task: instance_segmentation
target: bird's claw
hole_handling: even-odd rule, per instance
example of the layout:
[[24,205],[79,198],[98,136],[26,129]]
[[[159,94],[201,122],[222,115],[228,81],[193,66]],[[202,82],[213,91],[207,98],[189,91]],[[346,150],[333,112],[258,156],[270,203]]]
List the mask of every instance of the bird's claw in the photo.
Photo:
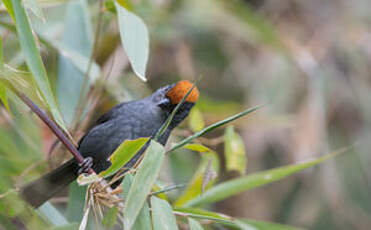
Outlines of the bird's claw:
[[79,163],[78,175],[82,174],[83,173],[87,173],[89,169],[93,166],[93,158],[91,157],[86,157],[82,163]]

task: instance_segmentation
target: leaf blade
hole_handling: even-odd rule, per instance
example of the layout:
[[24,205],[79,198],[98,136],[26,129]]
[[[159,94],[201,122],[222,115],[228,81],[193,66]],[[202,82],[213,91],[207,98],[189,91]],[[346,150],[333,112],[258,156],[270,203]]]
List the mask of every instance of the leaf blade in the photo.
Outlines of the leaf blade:
[[154,196],[151,197],[152,216],[152,220],[154,228],[154,230],[162,230],[164,229],[175,230],[179,229],[176,223],[176,219],[173,213],[173,211],[171,207],[167,201],[161,199]]

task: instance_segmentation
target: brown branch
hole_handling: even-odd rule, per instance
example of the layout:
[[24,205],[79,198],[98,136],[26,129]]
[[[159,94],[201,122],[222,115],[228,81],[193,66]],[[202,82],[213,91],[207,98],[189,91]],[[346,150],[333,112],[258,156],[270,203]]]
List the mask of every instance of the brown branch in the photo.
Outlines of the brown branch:
[[[22,100],[33,112],[37,114],[40,119],[48,126],[57,137],[65,146],[68,150],[76,159],[79,163],[83,163],[84,159],[81,155],[77,149],[67,137],[61,129],[48,117],[46,113],[35,104],[34,104],[32,100],[25,95],[25,94],[18,92],[15,91]],[[88,171],[89,174],[94,173],[95,173],[93,169],[90,168]]]

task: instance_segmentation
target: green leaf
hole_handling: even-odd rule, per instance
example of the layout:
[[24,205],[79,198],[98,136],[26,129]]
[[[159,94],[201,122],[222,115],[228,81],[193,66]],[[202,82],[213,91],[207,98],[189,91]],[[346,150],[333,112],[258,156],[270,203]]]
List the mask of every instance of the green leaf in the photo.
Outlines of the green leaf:
[[48,202],[47,202],[40,206],[38,210],[51,224],[58,226],[62,226],[68,224],[68,222],[62,214],[52,205]]
[[127,174],[126,174],[123,180],[122,185],[123,190],[122,195],[123,199],[127,199],[127,198],[129,191],[130,188],[133,180],[133,175],[129,173]]
[[186,208],[182,207],[184,208],[176,208],[175,211],[180,214],[184,216],[200,219],[215,221],[224,225],[238,229],[245,230],[258,230],[250,224],[242,222],[231,217],[223,214],[205,210],[192,208]]
[[208,152],[212,151],[207,147],[201,144],[187,144],[183,147],[186,149],[187,149],[201,153]]
[[227,198],[242,192],[265,185],[284,178],[295,173],[321,163],[345,151],[341,150],[336,152],[328,154],[324,156],[314,160],[303,163],[295,164],[277,168],[265,171],[252,174],[222,183],[219,184],[209,189],[205,193],[186,203],[184,206],[188,207],[191,206],[198,206],[202,205],[216,202]]
[[0,83],[0,99],[4,105],[5,107],[8,111],[9,113],[10,111],[10,110],[7,98],[7,92],[6,87],[1,81]]
[[[58,47],[59,54],[58,61],[58,73],[56,93],[57,93],[57,98],[64,118],[67,124],[71,124],[76,113],[76,108],[79,100],[85,77],[91,52],[92,42],[92,31],[87,4],[86,0],[80,0],[78,1],[71,1],[68,3],[66,12],[63,32],[62,43],[53,42],[56,47]],[[84,97],[86,96],[88,90],[85,90]],[[84,61],[87,63],[82,63]]]
[[178,229],[175,216],[174,217],[173,211],[171,207],[167,201],[161,199],[154,196],[152,196],[151,199],[152,214],[152,218],[154,229],[155,230],[161,230],[165,229],[174,230]]
[[128,162],[129,162],[132,157],[148,142],[149,138],[139,138],[135,140],[125,140],[115,151],[110,157],[110,160],[112,164],[108,169],[104,171],[99,174],[101,177],[106,177],[110,176],[114,174],[119,170]]
[[246,159],[245,148],[244,143],[242,139],[234,130],[233,126],[228,126],[226,129],[224,137],[225,150],[224,151],[226,162],[226,168],[228,171],[235,170],[239,172],[240,174],[244,175],[246,170],[247,158]]
[[145,202],[134,224],[132,229],[137,230],[152,230],[152,224],[151,220],[149,207],[147,202]]
[[[152,229],[152,225],[149,211],[149,207],[146,201],[139,213],[137,218],[133,226],[133,229],[138,230],[150,230]],[[122,185],[123,189],[122,197],[125,199],[127,198],[128,192],[130,188],[133,181],[133,177],[132,174],[126,174],[123,181]]]
[[18,34],[18,38],[25,57],[26,62],[31,72],[41,94],[48,108],[51,112],[55,120],[59,125],[62,128],[67,132],[64,122],[60,113],[50,85],[48,77],[45,69],[38,49],[24,8],[21,0],[12,0],[13,10],[14,10],[15,22]]
[[190,230],[203,230],[203,228],[199,222],[191,218],[188,218],[188,221]]
[[77,223],[72,223],[68,224],[59,226],[55,226],[48,229],[49,230],[78,230],[79,228],[79,224]]
[[304,230],[301,228],[299,228],[291,226],[279,224],[277,223],[260,221],[248,219],[238,219],[239,223],[240,222],[246,223],[254,227],[259,230]]
[[186,138],[174,146],[168,151],[171,152],[179,148],[180,148],[189,143],[196,138],[205,134],[217,128],[235,120],[244,116],[262,107],[262,105],[259,105],[241,112],[225,119],[221,121],[215,123],[192,135],[187,138]]
[[188,208],[182,207],[180,208],[175,208],[174,211],[184,214],[189,217],[200,219],[210,220],[219,222],[223,223],[234,224],[233,222],[233,218],[223,214],[218,213],[200,209],[192,208]]
[[117,206],[113,206],[115,207],[110,208],[106,215],[104,217],[102,221],[102,224],[104,227],[111,228],[115,225],[117,219],[118,211],[119,211]]
[[4,64],[3,49],[3,39],[4,38],[0,37],[0,71],[3,71],[4,69]]
[[152,187],[159,173],[164,157],[164,147],[160,144],[154,141],[151,141],[149,146],[146,151],[143,159],[135,176],[131,187],[130,188],[128,196],[124,210],[125,215],[124,218],[124,225],[125,229],[131,229],[139,213],[143,206],[147,196],[151,190]]
[[7,10],[13,21],[15,22],[15,19],[13,7],[11,0],[3,0],[3,2],[5,6],[5,7]]
[[85,200],[85,196],[87,187],[85,186],[79,186],[77,182],[75,180],[69,187],[69,193],[68,198],[69,198],[66,212],[66,216],[68,220],[68,221],[73,222],[81,222],[81,221],[83,217]]
[[202,114],[200,110],[196,107],[192,109],[189,115],[189,125],[192,131],[194,132],[198,132],[202,130],[205,126]]
[[119,3],[115,2],[116,7],[118,16],[119,27],[122,44],[124,48],[133,69],[135,73],[141,80],[145,81],[147,80],[145,76],[146,68],[147,63],[149,54],[149,35],[148,30],[142,19],[137,16],[120,5]]
[[211,169],[215,171],[217,174],[219,171],[219,160],[217,154],[214,152],[210,152],[206,153],[201,154],[201,162],[198,169],[197,170],[192,179],[189,183],[186,190],[184,192],[178,199],[173,206],[178,207],[183,206],[184,204],[201,194],[203,189],[202,190],[203,186],[205,191],[206,190],[212,186],[215,181],[215,178],[211,179],[213,180],[204,181],[205,177],[205,172],[207,169],[209,165],[210,160],[212,160]]

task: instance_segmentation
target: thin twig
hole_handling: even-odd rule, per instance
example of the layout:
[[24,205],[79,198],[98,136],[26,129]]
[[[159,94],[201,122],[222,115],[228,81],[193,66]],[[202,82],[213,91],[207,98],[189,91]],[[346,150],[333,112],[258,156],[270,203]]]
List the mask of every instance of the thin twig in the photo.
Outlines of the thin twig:
[[[48,117],[44,111],[40,109],[37,105],[33,103],[31,99],[28,98],[25,94],[18,92],[15,91],[18,95],[23,101],[33,112],[37,114],[42,121],[47,125],[58,138],[66,147],[76,159],[79,163],[83,163],[84,159],[76,148],[72,143],[56,124]],[[95,173],[93,169],[89,168],[91,169],[88,169],[88,173]]]

